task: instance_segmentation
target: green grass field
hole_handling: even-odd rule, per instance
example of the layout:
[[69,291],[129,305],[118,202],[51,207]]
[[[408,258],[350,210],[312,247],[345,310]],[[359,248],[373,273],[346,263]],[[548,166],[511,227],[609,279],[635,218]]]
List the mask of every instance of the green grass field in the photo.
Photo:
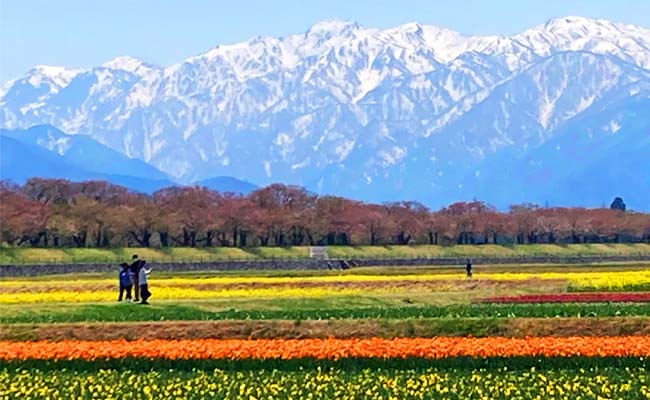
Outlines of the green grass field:
[[[298,247],[278,248],[272,247],[239,249],[218,247],[208,248],[186,248],[176,247],[160,249],[156,248],[120,248],[110,249],[88,248],[17,248],[1,247],[0,252],[0,264],[95,263],[116,263],[128,261],[133,253],[151,262],[200,262],[230,260],[295,259],[308,258],[308,247]],[[410,258],[464,257],[505,257],[528,256],[584,256],[617,255],[629,256],[642,254],[646,255],[650,254],[650,244],[573,244],[569,245],[516,245],[512,246],[490,245],[468,245],[446,246],[419,245],[407,246],[332,246],[327,251],[331,258],[354,259],[376,258],[385,259]]]
[[[474,300],[497,295],[533,294],[546,291],[564,292],[570,289],[567,283],[540,280],[547,274],[581,276],[586,273],[617,279],[623,274],[646,281],[650,263],[625,263],[595,265],[503,265],[477,266],[473,280],[466,280],[462,268],[438,267],[366,267],[343,271],[315,270],[199,272],[153,272],[151,276],[152,291],[159,294],[174,287],[220,291],[247,289],[253,291],[267,287],[276,288],[278,296],[238,295],[156,300],[152,306],[144,308],[110,301],[74,302],[74,292],[101,292],[106,284],[117,296],[117,278],[114,273],[93,273],[72,275],[7,278],[0,286],[0,303],[13,292],[19,295],[30,293],[44,297],[44,301],[3,304],[0,308],[0,324],[39,323],[162,321],[281,320],[379,319],[411,319],[434,318],[452,319],[612,317],[650,316],[650,303],[540,304],[474,304]],[[420,286],[419,276],[426,280],[440,276],[441,282],[451,280],[463,286],[446,286],[441,283],[439,290]],[[51,292],[71,290],[69,301],[53,303],[46,299]],[[336,294],[333,290],[345,283],[357,283],[361,289],[353,294]],[[395,290],[371,291],[376,280],[389,282],[396,281]],[[290,297],[282,297],[282,291],[291,287],[304,287],[306,291]],[[310,283],[324,289],[321,294],[310,291]],[[516,277],[526,275],[519,285]],[[603,286],[601,291],[615,289]],[[209,289],[210,284],[222,285]]]

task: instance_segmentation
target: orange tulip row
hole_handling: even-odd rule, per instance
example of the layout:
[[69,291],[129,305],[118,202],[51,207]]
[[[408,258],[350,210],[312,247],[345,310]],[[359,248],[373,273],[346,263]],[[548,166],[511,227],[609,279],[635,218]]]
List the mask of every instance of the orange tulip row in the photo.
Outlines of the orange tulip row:
[[452,357],[498,357],[531,356],[560,357],[564,356],[611,357],[650,357],[650,336],[631,336],[627,337],[552,337],[506,338],[495,337],[485,338],[463,338],[441,337],[434,338],[358,339],[311,339],[229,340],[207,339],[198,340],[70,341],[0,342],[0,360],[16,360],[39,359],[67,360],[78,359],[90,360],[126,358],[201,359],[294,359],[298,358],[337,359],[354,357],[375,358],[396,358],[417,357],[433,359]]

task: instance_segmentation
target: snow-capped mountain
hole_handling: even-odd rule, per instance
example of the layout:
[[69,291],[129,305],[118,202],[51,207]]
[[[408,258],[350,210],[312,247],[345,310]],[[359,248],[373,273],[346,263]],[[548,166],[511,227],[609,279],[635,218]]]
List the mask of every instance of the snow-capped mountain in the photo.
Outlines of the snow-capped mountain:
[[[261,184],[279,181],[306,185],[310,189],[374,200],[413,198],[434,205],[476,196],[502,204],[512,191],[520,201],[557,201],[551,182],[530,181],[516,160],[535,161],[543,174],[566,180],[568,176],[590,174],[577,162],[550,155],[549,144],[581,143],[575,151],[606,157],[648,141],[647,124],[639,123],[650,111],[643,108],[650,96],[650,29],[578,17],[554,19],[514,36],[468,36],[443,28],[412,23],[384,30],[361,27],[356,23],[336,20],[320,22],[303,34],[280,38],[255,38],[243,43],[219,46],[167,68],[151,65],[132,57],[121,57],[90,69],[37,66],[23,77],[6,83],[0,91],[0,127],[14,129],[49,123],[68,133],[89,135],[106,146],[148,163],[184,183],[225,174]],[[608,182],[603,181],[604,190],[583,198],[584,205],[599,205],[618,193],[607,193]],[[631,188],[625,201],[640,208],[650,207],[636,188]],[[481,189],[489,178],[509,177],[503,188]],[[642,182],[650,183],[650,165],[638,172]],[[618,132],[625,132],[625,143],[613,145]],[[556,160],[552,165],[544,164],[545,159]]]

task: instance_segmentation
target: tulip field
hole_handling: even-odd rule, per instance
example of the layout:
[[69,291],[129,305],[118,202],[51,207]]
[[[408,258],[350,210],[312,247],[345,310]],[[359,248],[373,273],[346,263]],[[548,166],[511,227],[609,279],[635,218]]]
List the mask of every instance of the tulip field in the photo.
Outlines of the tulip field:
[[639,264],[571,266],[551,265],[509,266],[477,266],[473,278],[466,278],[462,267],[412,267],[356,268],[346,271],[267,271],[166,273],[150,273],[151,305],[117,302],[117,275],[91,274],[7,278],[0,282],[0,399],[425,399],[650,399],[650,266]]

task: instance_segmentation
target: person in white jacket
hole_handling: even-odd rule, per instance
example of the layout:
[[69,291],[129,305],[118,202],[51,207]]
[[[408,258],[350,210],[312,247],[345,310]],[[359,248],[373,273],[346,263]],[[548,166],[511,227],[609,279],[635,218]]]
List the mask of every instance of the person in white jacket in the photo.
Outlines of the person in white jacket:
[[146,269],[143,264],[139,270],[138,277],[138,283],[140,287],[141,304],[149,304],[147,300],[151,297],[151,293],[148,288],[148,276],[152,269]]

